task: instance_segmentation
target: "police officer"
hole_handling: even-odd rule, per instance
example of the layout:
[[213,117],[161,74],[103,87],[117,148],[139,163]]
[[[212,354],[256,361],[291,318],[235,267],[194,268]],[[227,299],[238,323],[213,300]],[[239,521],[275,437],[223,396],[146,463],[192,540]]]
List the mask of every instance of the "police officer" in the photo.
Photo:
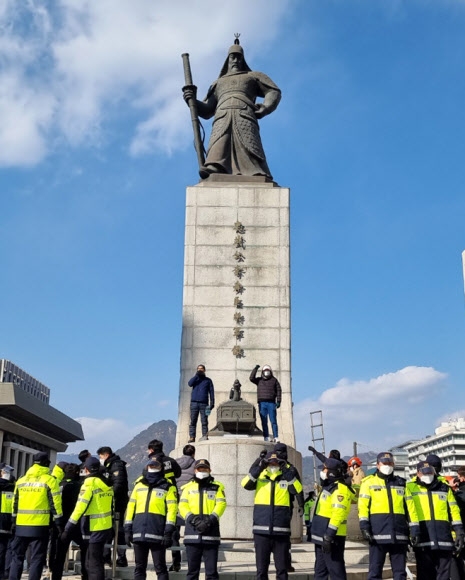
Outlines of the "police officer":
[[185,521],[185,527],[184,542],[186,549],[188,564],[187,580],[198,580],[199,576],[202,557],[205,563],[205,575],[207,580],[218,580],[219,576],[217,568],[219,544],[221,539],[219,521],[226,508],[226,501],[223,484],[212,477],[210,463],[205,459],[198,459],[194,465],[194,479],[183,486],[179,506],[179,512]]
[[9,568],[9,562],[7,557],[9,544],[12,538],[12,534],[11,530],[12,526],[13,499],[14,485],[12,478],[13,468],[5,463],[0,463],[0,580],[8,578]]
[[33,455],[33,464],[28,470],[25,475],[18,480],[14,491],[13,508],[13,528],[15,536],[12,546],[12,559],[9,580],[20,580],[27,548],[30,550],[29,575],[29,580],[40,580],[46,559],[47,546],[49,538],[49,529],[51,515],[60,533],[62,522],[62,514],[61,497],[58,483],[56,479],[50,475],[50,461],[47,453],[40,452]]
[[307,541],[310,542],[311,540],[311,523],[312,509],[314,505],[316,500],[314,491],[310,491],[304,503],[304,523],[306,527],[307,535]]
[[175,459],[165,455],[163,451],[163,442],[155,439],[149,442],[148,447],[149,458],[158,460],[163,464],[164,476],[167,479],[174,485],[176,485],[176,480],[181,476],[182,472],[181,468]]
[[409,535],[414,546],[419,540],[419,531],[418,518],[414,503],[410,497],[406,500],[405,494],[406,480],[394,474],[394,457],[389,451],[377,454],[377,470],[374,474],[364,478],[361,484],[358,502],[360,528],[364,538],[369,544],[369,569],[368,580],[376,580],[381,578],[386,557],[389,553],[394,580],[406,580],[406,558]]
[[158,580],[168,580],[169,576],[166,563],[166,549],[172,545],[172,536],[175,526],[178,504],[176,487],[164,477],[162,462],[152,459],[147,465],[142,478],[136,484],[131,494],[126,514],[124,527],[126,542],[129,547],[133,542],[135,561],[134,580],[145,580],[149,550],[151,553]]
[[104,551],[105,543],[110,540],[113,522],[112,517],[114,492],[107,479],[101,474],[100,463],[96,458],[91,457],[85,460],[84,465],[86,476],[82,485],[77,503],[67,523],[61,539],[64,543],[73,535],[75,526],[80,522],[82,538],[88,542],[87,554],[85,563],[89,580],[105,580],[104,563]]
[[[420,461],[417,465],[417,477],[406,484],[406,499],[414,502],[419,522],[419,539],[414,545],[414,549],[417,567],[417,577],[423,580],[448,580],[452,556],[454,549],[458,553],[464,548],[464,530],[460,516],[460,511],[452,491],[447,484],[438,479],[434,467],[425,461]],[[452,535],[452,529],[455,533],[455,543]]]
[[303,506],[303,492],[301,483],[295,476],[294,472],[286,468],[286,461],[273,452],[269,452],[260,462],[254,462],[250,469],[249,474],[244,477],[241,483],[245,489],[255,491],[253,518],[253,527],[255,554],[256,554],[257,580],[267,580],[271,552],[273,554],[276,571],[276,579],[281,580],[288,580],[288,558],[289,542],[291,531],[291,509],[293,496],[300,496]]
[[[283,470],[286,472],[286,479],[290,481],[295,479],[299,481],[299,487],[302,491],[296,496],[292,495],[291,512],[291,520],[292,518],[295,497],[297,499],[299,516],[302,517],[304,513],[304,503],[302,482],[299,471],[293,464],[289,462],[288,457],[287,446],[283,443],[277,442],[272,450],[279,458],[285,461],[285,466]],[[287,568],[287,572],[295,572],[295,569],[292,564],[291,543],[289,535],[288,549]]]
[[315,559],[314,580],[326,580],[329,574],[331,580],[347,580],[344,557],[345,542],[347,531],[347,520],[350,510],[351,503],[355,495],[354,490],[345,482],[342,463],[338,459],[328,458],[323,465],[323,469],[320,473],[320,477],[325,483],[316,501],[311,530],[311,539],[315,546]]
[[[71,532],[63,537],[63,533],[57,541],[55,558],[51,566],[52,576],[52,580],[61,580],[63,575],[64,566],[70,543],[73,541],[79,546],[81,553],[81,576],[83,580],[87,580],[88,577],[85,565],[88,542],[83,540],[81,531],[79,526],[74,526]],[[80,466],[69,462],[64,469],[64,477],[61,483],[61,489],[63,516],[63,521],[65,525],[74,510],[79,497],[82,483],[80,472]]]
[[[121,567],[128,567],[128,562],[126,556],[126,547],[123,526],[124,516],[129,499],[128,495],[129,491],[128,478],[125,461],[121,459],[119,455],[114,454],[110,447],[102,446],[97,451],[102,468],[102,472],[113,488],[114,495],[115,525],[118,531],[117,536],[114,541],[114,546],[117,546],[117,553],[116,566]],[[111,553],[110,548],[106,547],[104,552],[105,564],[112,565]]]

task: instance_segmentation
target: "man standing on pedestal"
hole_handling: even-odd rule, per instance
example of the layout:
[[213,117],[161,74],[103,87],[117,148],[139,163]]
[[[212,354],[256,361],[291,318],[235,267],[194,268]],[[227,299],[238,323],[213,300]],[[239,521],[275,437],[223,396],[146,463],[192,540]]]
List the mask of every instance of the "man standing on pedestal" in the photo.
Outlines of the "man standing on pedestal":
[[264,441],[270,441],[268,423],[268,415],[270,419],[273,434],[272,441],[278,443],[277,409],[280,407],[282,394],[281,386],[277,378],[273,376],[272,368],[268,365],[263,366],[261,377],[257,378],[257,372],[261,365],[256,365],[250,375],[249,380],[253,383],[257,385],[257,397],[259,410],[259,414],[261,419]]
[[208,440],[208,424],[207,407],[211,411],[214,407],[214,386],[212,380],[205,375],[206,367],[202,364],[198,364],[196,375],[188,381],[188,385],[192,388],[190,409],[191,417],[191,421],[189,427],[189,438],[188,443],[195,443],[196,431],[196,426],[199,414],[201,418],[202,432],[202,437],[200,440]]

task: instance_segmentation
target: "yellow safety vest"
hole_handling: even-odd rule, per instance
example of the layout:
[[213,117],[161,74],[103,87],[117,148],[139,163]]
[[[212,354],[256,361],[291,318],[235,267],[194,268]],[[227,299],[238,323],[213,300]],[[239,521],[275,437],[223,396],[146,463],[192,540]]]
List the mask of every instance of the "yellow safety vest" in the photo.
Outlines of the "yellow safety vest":
[[128,505],[124,525],[126,529],[131,530],[134,542],[150,542],[163,540],[165,529],[173,531],[176,521],[176,516],[178,509],[178,489],[166,479],[162,478],[155,485],[149,485],[144,477],[133,490]]
[[99,477],[90,475],[85,478],[81,488],[78,500],[68,522],[75,525],[84,516],[90,532],[95,532],[108,530],[112,528],[113,500],[113,488],[106,483]]
[[408,543],[410,533],[409,526],[413,536],[418,534],[418,518],[413,500],[405,494],[406,480],[398,476],[381,477],[378,472],[365,478],[361,484],[358,502],[360,529],[370,532],[378,543]]
[[302,484],[297,478],[293,478],[291,482],[283,478],[283,474],[281,470],[271,474],[267,469],[263,469],[256,480],[251,473],[244,477],[241,483],[242,487],[249,490],[255,490],[253,520],[253,532],[259,534],[267,535],[280,534],[289,535],[291,531],[291,514],[292,496],[302,492]]
[[[226,507],[226,498],[223,484],[211,478],[209,481],[200,481],[194,479],[183,486],[179,506],[179,514],[186,520],[185,526],[184,543],[204,543],[217,544],[220,542],[219,519],[225,511]],[[200,534],[189,521],[190,515],[214,516],[212,527],[206,533]]]
[[50,469],[46,467],[35,464],[26,472],[26,474],[17,481],[14,493],[13,508],[13,515],[16,525],[16,535],[21,536],[29,536],[34,535],[33,531],[39,528],[49,528],[52,515],[55,520],[62,517],[62,512],[61,495],[59,485],[56,479],[50,475]]
[[462,532],[463,528],[459,509],[451,488],[445,483],[437,479],[430,485],[426,486],[418,478],[407,483],[406,490],[406,497],[414,502],[420,526],[420,540],[418,547],[443,550],[453,550],[455,546],[452,536],[452,529]]
[[341,482],[337,481],[322,489],[315,504],[314,513],[312,520],[312,525],[311,536],[312,542],[320,544],[323,543],[323,535],[346,537],[347,531],[347,520],[354,494],[350,487]]

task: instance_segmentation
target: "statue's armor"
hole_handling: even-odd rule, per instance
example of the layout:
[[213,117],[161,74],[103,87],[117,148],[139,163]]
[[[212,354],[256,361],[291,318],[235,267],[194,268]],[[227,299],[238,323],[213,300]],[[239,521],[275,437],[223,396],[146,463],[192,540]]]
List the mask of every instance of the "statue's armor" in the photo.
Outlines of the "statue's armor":
[[205,165],[214,164],[222,166],[228,173],[248,175],[264,175],[271,177],[261,141],[259,127],[255,114],[256,107],[255,102],[257,97],[264,97],[266,93],[276,91],[278,103],[280,95],[279,89],[265,74],[258,72],[243,72],[224,76],[217,79],[210,89],[206,101],[212,99],[216,101],[215,115]]

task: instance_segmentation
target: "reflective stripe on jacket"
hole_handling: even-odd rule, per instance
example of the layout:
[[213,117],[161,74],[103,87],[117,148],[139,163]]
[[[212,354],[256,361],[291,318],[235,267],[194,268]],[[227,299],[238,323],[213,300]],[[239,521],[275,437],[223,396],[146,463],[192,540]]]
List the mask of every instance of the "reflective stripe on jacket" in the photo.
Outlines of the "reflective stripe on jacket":
[[132,532],[134,542],[151,542],[160,543],[163,539],[165,531],[174,531],[178,506],[176,487],[164,478],[152,485],[144,478],[136,484],[131,494],[127,509],[124,525],[125,529]]
[[13,508],[13,515],[16,525],[16,536],[38,537],[46,534],[51,522],[51,517],[56,520],[62,517],[61,495],[59,485],[56,479],[50,475],[50,468],[34,464],[29,469],[26,474],[17,481],[14,493]]
[[420,540],[418,547],[429,548],[435,550],[454,550],[454,542],[452,536],[452,529],[457,532],[464,533],[459,509],[451,489],[447,484],[435,478],[432,484],[426,486],[418,478],[406,484],[406,499],[411,498],[415,505],[420,527]]
[[[185,525],[184,544],[195,543],[220,544],[220,539],[219,518],[222,516],[226,508],[226,501],[224,489],[224,485],[210,477],[208,479],[200,481],[196,479],[192,480],[182,487],[182,492],[179,504],[179,514],[186,520]],[[199,515],[203,516],[214,515],[211,519],[212,523],[209,530],[204,533],[199,533],[188,520],[191,515]]]
[[333,536],[346,536],[347,532],[347,520],[350,510],[351,502],[354,497],[354,493],[350,487],[340,481],[336,481],[323,488],[317,499],[312,520],[311,541],[317,544],[322,544],[324,535]]
[[410,497],[406,497],[405,491],[406,483],[405,479],[397,476],[382,476],[378,472],[365,478],[360,487],[358,506],[360,529],[370,532],[373,536],[377,543],[407,543],[409,539],[409,524],[413,535],[418,534],[418,519],[414,503]]
[[113,489],[100,477],[90,475],[85,478],[80,491],[78,500],[65,529],[69,529],[73,525],[77,524],[80,519],[83,518],[81,528],[84,538],[88,539],[90,533],[108,530],[112,528],[113,520],[113,500],[114,496]]

